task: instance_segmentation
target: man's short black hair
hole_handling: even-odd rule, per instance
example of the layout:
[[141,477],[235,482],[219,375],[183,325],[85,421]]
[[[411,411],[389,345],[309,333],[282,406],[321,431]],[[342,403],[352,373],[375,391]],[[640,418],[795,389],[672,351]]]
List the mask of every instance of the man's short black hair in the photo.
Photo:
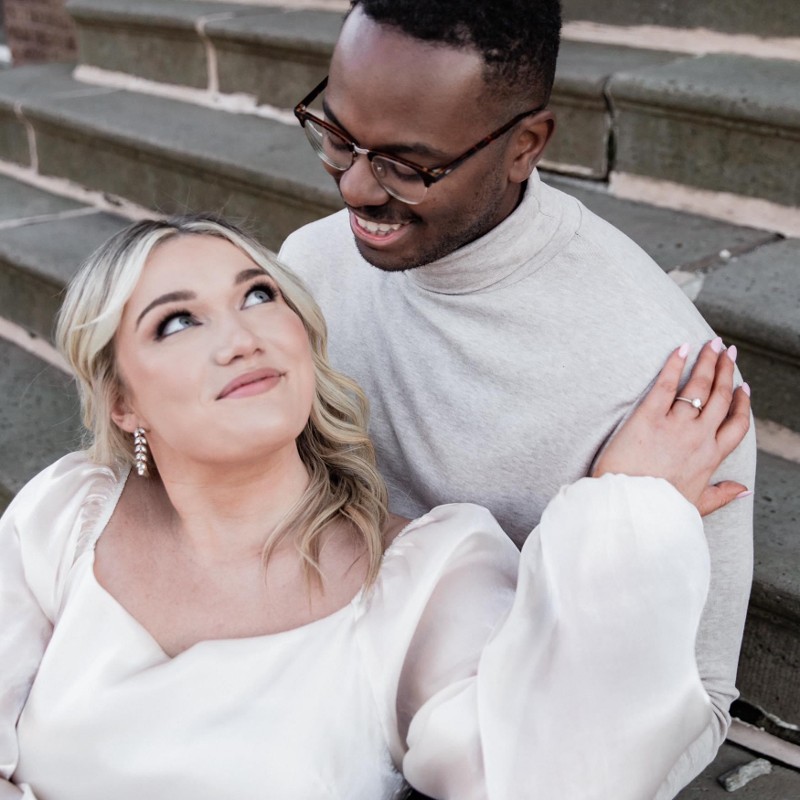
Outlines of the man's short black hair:
[[486,64],[485,79],[491,88],[507,96],[528,98],[535,103],[545,103],[549,98],[553,83],[561,29],[561,0],[352,0],[351,9],[359,8],[370,18],[379,24],[391,26],[414,38],[455,47],[468,46],[478,51]]

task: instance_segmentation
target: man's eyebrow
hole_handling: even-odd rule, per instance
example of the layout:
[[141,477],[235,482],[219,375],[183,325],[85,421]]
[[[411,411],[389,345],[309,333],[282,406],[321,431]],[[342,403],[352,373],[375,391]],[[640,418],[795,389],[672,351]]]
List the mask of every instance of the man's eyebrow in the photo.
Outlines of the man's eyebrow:
[[184,290],[182,291],[176,291],[167,293],[158,297],[148,304],[145,308],[139,315],[136,321],[135,328],[137,330],[143,317],[150,311],[157,306],[172,302],[191,300],[197,298],[194,292]]
[[[422,143],[417,143],[413,144],[401,144],[387,145],[374,151],[390,155],[405,156],[411,154],[446,161],[452,159],[452,155],[441,151]],[[335,114],[331,110],[324,98],[322,104],[324,114],[327,119],[344,133],[352,140],[358,144],[354,137],[349,132],[339,121]]]

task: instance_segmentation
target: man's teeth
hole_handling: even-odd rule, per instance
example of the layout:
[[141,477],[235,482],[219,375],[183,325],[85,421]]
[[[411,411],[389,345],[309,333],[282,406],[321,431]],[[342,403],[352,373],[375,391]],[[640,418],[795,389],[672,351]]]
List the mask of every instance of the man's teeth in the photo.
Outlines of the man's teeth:
[[372,234],[387,234],[399,230],[405,223],[389,224],[372,222],[356,216],[359,226],[363,228],[368,232]]

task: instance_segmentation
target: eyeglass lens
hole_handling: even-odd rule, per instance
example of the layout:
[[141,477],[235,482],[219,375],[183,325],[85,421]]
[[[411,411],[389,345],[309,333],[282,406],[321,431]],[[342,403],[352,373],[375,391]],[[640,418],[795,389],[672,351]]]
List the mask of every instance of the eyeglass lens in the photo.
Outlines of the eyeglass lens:
[[[371,157],[371,168],[376,179],[387,192],[401,201],[412,204],[421,202],[427,192],[427,188],[421,175],[410,167],[386,157],[378,155]],[[310,143],[317,154],[326,164],[340,171],[345,171],[352,166],[355,156],[351,143],[327,129],[315,123],[313,119],[306,118],[304,127]]]

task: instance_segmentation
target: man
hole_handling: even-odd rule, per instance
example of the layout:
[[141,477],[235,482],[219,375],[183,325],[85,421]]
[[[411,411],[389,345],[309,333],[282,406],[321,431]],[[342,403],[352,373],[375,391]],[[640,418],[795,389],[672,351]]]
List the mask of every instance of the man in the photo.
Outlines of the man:
[[[574,199],[540,183],[535,167],[554,129],[553,115],[546,108],[552,86],[560,31],[559,0],[504,0],[488,4],[465,0],[356,0],[337,42],[328,79],[297,108],[310,142],[337,183],[346,208],[289,236],[279,255],[305,278],[320,303],[330,326],[332,362],[361,383],[371,401],[372,431],[395,512],[413,517],[442,502],[474,501],[489,508],[520,546],[560,486],[588,473],[600,449],[642,396],[670,351],[686,340],[697,346],[714,335],[679,289],[637,246]],[[752,568],[752,499],[740,499],[705,520],[712,559],[712,588],[697,641],[698,667],[714,711],[708,729],[672,767],[656,797],[671,798],[713,758],[726,733]],[[752,487],[755,457],[752,433],[718,474]]]

